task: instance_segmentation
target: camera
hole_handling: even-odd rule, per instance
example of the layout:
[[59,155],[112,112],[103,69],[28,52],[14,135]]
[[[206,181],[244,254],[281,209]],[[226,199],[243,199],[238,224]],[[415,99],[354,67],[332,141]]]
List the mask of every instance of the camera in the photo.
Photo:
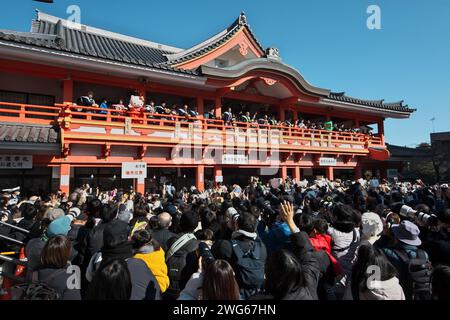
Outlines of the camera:
[[438,217],[437,216],[433,214],[429,214],[415,210],[410,207],[406,205],[403,205],[400,210],[399,214],[403,217],[411,219],[416,219],[421,222],[423,222],[429,226],[433,226],[437,225],[438,221]]

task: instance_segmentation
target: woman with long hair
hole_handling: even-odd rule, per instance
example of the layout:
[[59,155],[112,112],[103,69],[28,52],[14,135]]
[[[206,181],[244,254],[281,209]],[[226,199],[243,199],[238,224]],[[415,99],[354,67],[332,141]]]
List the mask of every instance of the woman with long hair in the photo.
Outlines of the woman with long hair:
[[365,244],[359,247],[357,253],[357,259],[353,267],[351,286],[354,300],[405,300],[405,295],[397,277],[397,270],[389,261],[381,250],[374,246]]
[[206,267],[203,280],[202,289],[202,293],[201,295],[203,300],[240,300],[239,286],[238,286],[233,269],[227,261],[223,260],[215,260]]
[[102,263],[96,273],[88,289],[86,300],[130,300],[132,288],[131,278],[127,264],[123,259],[114,259],[112,260],[105,260],[105,263]]

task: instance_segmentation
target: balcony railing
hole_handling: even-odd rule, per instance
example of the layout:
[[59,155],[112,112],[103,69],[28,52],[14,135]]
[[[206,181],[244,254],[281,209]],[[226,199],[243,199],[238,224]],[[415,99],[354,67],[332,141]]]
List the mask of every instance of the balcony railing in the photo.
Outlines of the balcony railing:
[[216,120],[199,118],[188,118],[175,115],[159,114],[149,114],[111,109],[104,109],[64,104],[56,104],[52,106],[41,106],[24,104],[0,102],[0,122],[12,122],[34,124],[54,124],[59,123],[66,131],[71,131],[71,125],[110,128],[124,128],[128,125],[137,130],[160,130],[164,131],[187,130],[194,128],[204,133],[212,131],[229,132],[233,130],[238,133],[250,133],[249,135],[257,136],[259,131],[267,132],[271,131],[278,132],[284,143],[301,146],[309,142],[313,146],[312,140],[324,139],[335,145],[348,145],[352,147],[357,145],[366,150],[368,146],[385,147],[383,136],[371,135],[361,133],[343,132],[309,129],[304,129],[279,125],[267,125],[238,122],[227,124],[222,120]]

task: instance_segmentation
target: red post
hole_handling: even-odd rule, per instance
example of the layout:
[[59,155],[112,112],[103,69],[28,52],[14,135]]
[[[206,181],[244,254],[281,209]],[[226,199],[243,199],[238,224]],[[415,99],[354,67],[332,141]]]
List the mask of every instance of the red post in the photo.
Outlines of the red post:
[[66,104],[72,104],[73,102],[73,80],[71,79],[65,79],[67,80],[63,80],[63,103]]
[[219,96],[217,96],[215,102],[215,116],[217,119],[221,118],[222,114],[222,98]]
[[63,193],[69,194],[70,190],[70,164],[64,163],[60,165],[60,188]]
[[197,110],[200,119],[203,119],[204,115],[204,101],[203,97],[197,97]]
[[220,166],[214,166],[213,173],[214,171],[214,184],[217,188],[218,183],[216,181],[216,177],[222,177],[223,179],[222,167]]
[[328,180],[333,181],[334,179],[334,168],[332,167],[327,167],[326,173],[327,177]]
[[382,146],[383,145],[385,144],[384,135],[384,121],[383,119],[378,122],[378,133],[381,139]]
[[297,167],[294,167],[293,171],[294,171],[293,175],[293,179],[297,181],[300,181],[301,179],[301,171],[300,167],[296,166]]
[[292,110],[293,116],[293,120],[294,122],[298,120],[298,111],[294,109]]
[[285,180],[287,179],[287,167],[285,166],[281,166],[280,170],[281,176],[282,179]]
[[136,182],[136,192],[141,193],[143,196],[145,193],[145,179],[143,178],[138,178]]
[[279,107],[279,118],[280,122],[286,121],[285,120],[285,107],[281,105]]
[[200,192],[204,191],[204,165],[198,165],[196,168],[196,187]]

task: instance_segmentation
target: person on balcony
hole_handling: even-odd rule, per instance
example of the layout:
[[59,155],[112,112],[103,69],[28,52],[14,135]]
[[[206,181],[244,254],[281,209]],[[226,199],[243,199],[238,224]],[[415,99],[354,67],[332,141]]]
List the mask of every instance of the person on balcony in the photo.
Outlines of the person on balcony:
[[117,115],[118,114],[122,114],[125,110],[126,112],[127,108],[124,104],[123,99],[122,100],[121,98],[117,104],[113,104],[112,107],[114,109],[118,111]]
[[224,120],[225,124],[230,124],[232,122],[233,116],[232,110],[230,106],[228,109],[228,110],[223,113],[222,118]]
[[304,119],[300,119],[302,120],[297,120],[299,121],[297,125],[298,128],[302,129],[306,129],[307,127],[305,123]]
[[269,123],[269,118],[267,114],[265,115],[264,116],[259,118],[257,121],[258,124],[261,125],[268,125]]
[[[198,113],[195,109],[195,107],[194,107],[190,109],[188,109],[188,115],[193,118],[197,118],[199,114]],[[186,106],[187,108],[187,105]]]
[[252,119],[250,115],[250,112],[247,111],[246,113],[241,116],[241,121],[245,123],[250,123]]
[[190,118],[190,112],[189,108],[187,104],[186,104],[179,108],[178,107],[177,112],[178,116],[182,117],[184,117],[180,119],[180,121],[185,122]]
[[[111,113],[114,116],[123,116],[127,110],[127,107],[124,105],[123,100],[124,99],[120,99],[118,103],[111,106],[116,111]],[[119,119],[114,117],[113,116],[112,121],[119,121]]]
[[145,111],[148,113],[152,114],[154,113],[156,108],[155,105],[155,103],[152,99],[149,104],[145,106]]
[[166,107],[166,102],[163,101],[161,104],[162,105],[155,106],[155,113],[158,114],[165,114],[166,112],[165,110],[167,106]]
[[[93,91],[89,91],[87,95],[88,96],[82,96],[77,99],[77,105],[85,107],[98,107],[94,99],[94,93]],[[87,109],[81,108],[80,108],[76,110],[80,112],[81,112],[86,110]],[[90,110],[87,110],[88,113]]]
[[210,111],[204,114],[205,119],[214,120],[216,119],[215,115],[215,111],[213,107],[211,110],[210,108]]
[[99,108],[102,109],[97,113],[105,115],[108,113],[107,110],[109,107],[108,108],[108,103],[106,98],[102,98],[101,103]]
[[272,115],[269,120],[269,125],[273,125],[274,126],[278,125],[278,122]]
[[286,119],[283,123],[284,126],[290,127],[294,126],[292,124],[292,120],[290,119]]

